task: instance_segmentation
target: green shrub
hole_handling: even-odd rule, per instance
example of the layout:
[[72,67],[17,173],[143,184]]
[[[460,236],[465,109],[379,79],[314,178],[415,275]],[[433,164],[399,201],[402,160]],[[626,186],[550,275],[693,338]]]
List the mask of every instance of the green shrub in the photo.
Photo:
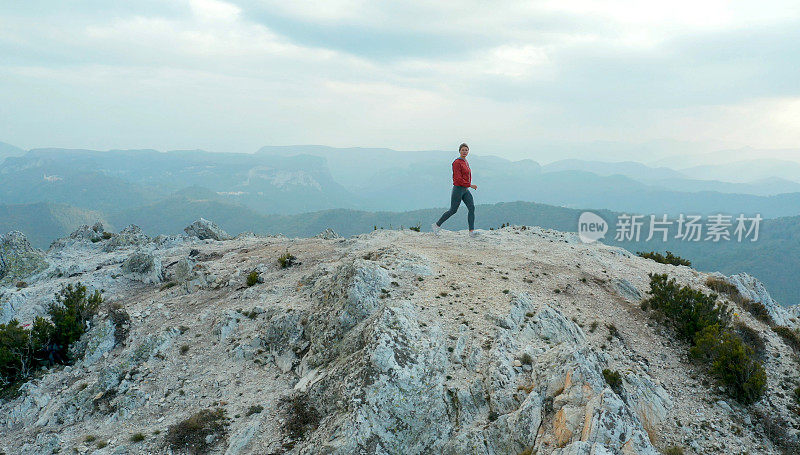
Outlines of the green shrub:
[[133,443],[136,443],[144,441],[145,437],[144,433],[139,432],[134,434],[130,436],[129,440]]
[[33,365],[32,349],[29,330],[19,325],[18,321],[13,320],[5,324],[0,324],[0,386],[4,386],[17,381],[27,376]]
[[614,324],[606,324],[607,328],[609,332],[609,342],[611,338],[615,338],[622,339],[622,337],[620,333]]
[[762,303],[754,301],[741,295],[737,287],[732,283],[725,279],[718,277],[709,277],[706,281],[706,285],[717,293],[727,296],[732,301],[736,303],[755,317],[763,322],[772,325],[772,320],[766,308]]
[[664,455],[684,455],[684,451],[681,447],[675,446],[670,446],[663,451]]
[[759,400],[763,395],[766,388],[767,377],[762,365],[756,359],[752,349],[745,344],[739,336],[715,324],[705,328],[697,335],[694,346],[689,350],[692,356],[702,360],[709,361],[711,373],[726,390],[728,394],[743,404],[747,405]]
[[418,223],[417,225],[409,227],[409,229],[416,232],[420,232],[421,228],[421,225]]
[[67,349],[70,344],[78,340],[86,330],[88,323],[96,314],[103,299],[100,292],[96,290],[88,296],[86,286],[79,283],[74,286],[70,283],[54,296],[56,301],[49,306],[48,313],[55,330],[52,333],[51,343],[55,349],[61,349],[60,356],[66,360]]
[[766,355],[766,343],[759,333],[759,332],[753,329],[742,322],[738,322],[735,326],[736,334],[741,338],[743,342],[753,350],[757,357],[764,359]]
[[185,450],[193,454],[206,453],[210,445],[206,441],[209,436],[215,436],[219,438],[225,435],[228,420],[223,409],[218,408],[216,409],[205,409],[174,425],[169,427],[166,437],[166,441],[173,450]]
[[789,346],[797,353],[800,354],[800,333],[797,331],[785,326],[776,326],[771,329],[782,338],[786,343]]
[[766,438],[778,449],[777,453],[788,455],[795,455],[800,453],[800,441],[796,436],[791,433],[792,423],[783,418],[781,414],[776,412],[767,412],[757,408],[751,411],[754,417],[753,421],[760,425]]
[[[710,374],[724,387],[729,395],[744,404],[749,404],[759,400],[766,389],[766,374],[753,349],[743,342],[743,338],[730,329],[730,315],[725,305],[718,303],[715,295],[708,295],[687,286],[679,287],[674,279],[668,279],[667,275],[651,274],[650,292],[651,297],[643,301],[643,308],[651,308],[665,322],[674,328],[678,336],[691,344],[690,353],[694,358],[708,361]],[[761,340],[755,333],[756,339],[753,343]],[[749,337],[752,333],[745,331]]]
[[48,309],[50,320],[40,317],[35,318],[31,328],[22,327],[15,319],[6,324],[0,324],[0,387],[4,387],[12,383],[26,379],[35,367],[42,363],[69,363],[68,352],[69,345],[78,340],[86,330],[88,322],[96,313],[103,300],[99,290],[87,296],[86,287],[78,283],[74,286],[71,284],[61,289]]
[[718,293],[727,295],[737,302],[737,303],[743,299],[738,289],[734,284],[723,278],[713,276],[706,279],[706,285],[714,291]]
[[178,285],[179,283],[175,281],[170,281],[165,283],[158,289],[161,291],[163,291],[169,289]]
[[264,407],[260,405],[254,405],[249,407],[247,412],[246,415],[249,416],[260,413],[263,411]]
[[259,275],[257,271],[252,271],[247,277],[246,283],[248,287],[251,287],[255,285],[259,282]]
[[114,335],[116,344],[122,344],[126,339],[130,331],[131,324],[131,320],[130,316],[120,303],[116,302],[106,304],[106,310],[114,326]]
[[648,293],[652,296],[642,303],[655,311],[672,325],[678,335],[690,343],[694,341],[695,335],[706,327],[716,324],[727,326],[730,316],[726,306],[717,302],[716,295],[708,295],[687,286],[679,287],[674,279],[669,279],[666,274],[650,274],[651,281]]
[[602,373],[606,382],[612,390],[618,394],[622,393],[622,382],[620,373],[617,371],[613,371],[609,369],[603,369]]
[[291,440],[296,440],[301,439],[305,436],[306,432],[315,430],[319,423],[320,417],[317,411],[310,404],[306,395],[302,394],[296,394],[281,400],[285,406],[286,418],[284,425],[284,429]]
[[290,253],[287,252],[278,258],[278,263],[280,267],[284,269],[293,266],[296,262],[297,258]]
[[667,251],[665,256],[657,252],[637,252],[637,255],[644,258],[653,260],[660,263],[665,264],[678,266],[682,265],[687,266],[692,266],[690,261],[675,255],[671,252]]

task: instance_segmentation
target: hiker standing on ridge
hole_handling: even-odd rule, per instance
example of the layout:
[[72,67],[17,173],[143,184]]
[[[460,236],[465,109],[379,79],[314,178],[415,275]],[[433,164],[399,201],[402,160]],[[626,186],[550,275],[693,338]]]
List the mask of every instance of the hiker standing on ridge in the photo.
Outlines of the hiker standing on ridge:
[[469,233],[470,237],[476,237],[474,230],[474,221],[475,213],[473,197],[469,190],[470,188],[477,189],[476,185],[471,184],[471,170],[466,158],[469,153],[469,148],[466,143],[462,143],[459,148],[459,152],[460,156],[452,162],[453,178],[453,187],[451,195],[451,202],[450,207],[432,227],[434,234],[438,235],[441,229],[441,225],[450,217],[457,212],[462,199],[468,210],[468,217]]

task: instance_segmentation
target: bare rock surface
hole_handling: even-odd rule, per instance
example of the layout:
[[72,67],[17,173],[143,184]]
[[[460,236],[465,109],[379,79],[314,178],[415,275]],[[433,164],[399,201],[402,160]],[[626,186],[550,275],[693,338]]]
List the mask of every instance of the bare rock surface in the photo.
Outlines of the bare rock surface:
[[[382,230],[345,239],[328,234],[306,239],[244,235],[231,240],[205,220],[187,228],[187,236],[146,237],[134,226],[114,235],[87,226],[41,255],[47,265],[26,288],[0,287],[4,315],[28,323],[43,312],[61,286],[81,280],[130,316],[122,321],[104,309],[73,349],[74,365],[55,367],[24,384],[17,395],[0,401],[0,451],[11,454],[75,453],[182,453],[169,447],[166,437],[172,427],[204,409],[224,409],[228,422],[223,433],[208,436],[206,454],[543,454],[576,455],[631,454],[656,455],[675,445],[688,454],[781,454],[761,416],[768,415],[796,439],[800,418],[792,409],[792,391],[800,381],[796,354],[762,322],[736,307],[741,322],[764,336],[769,390],[761,401],[746,408],[727,398],[687,356],[687,347],[640,309],[639,302],[649,288],[649,273],[667,273],[681,283],[707,291],[706,275],[690,268],[662,265],[601,244],[583,245],[571,234],[537,228],[507,227],[470,239],[465,232],[443,232],[439,238],[427,233]],[[620,372],[621,385],[611,388],[602,370]],[[289,251],[297,261],[283,268],[277,259]],[[744,288],[766,298],[760,287],[741,281]]]

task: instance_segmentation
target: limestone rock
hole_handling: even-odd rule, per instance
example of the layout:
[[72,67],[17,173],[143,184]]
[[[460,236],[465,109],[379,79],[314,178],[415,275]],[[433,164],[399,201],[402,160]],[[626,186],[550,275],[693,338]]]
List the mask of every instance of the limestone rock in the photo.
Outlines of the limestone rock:
[[329,240],[341,238],[333,229],[329,228],[328,228],[323,231],[315,236],[315,238],[317,238]]
[[12,231],[4,235],[0,235],[0,284],[7,284],[30,276],[45,269],[48,265],[42,252],[32,247],[24,234],[18,231]]
[[142,250],[137,250],[129,255],[127,259],[122,264],[121,268],[124,274],[135,280],[150,284],[154,284],[162,281],[161,260],[152,253]]
[[737,288],[742,296],[763,304],[773,322],[778,325],[789,326],[796,325],[790,320],[791,316],[788,311],[772,298],[770,294],[762,282],[756,278],[746,273],[742,273],[733,275],[728,278]]
[[144,245],[150,241],[150,239],[138,226],[131,224],[115,235],[110,238],[103,246],[103,250],[107,252],[113,251],[124,247]]
[[188,226],[184,230],[187,235],[196,237],[202,240],[211,239],[219,241],[232,239],[233,238],[213,222],[202,218],[200,218]]
[[115,334],[115,327],[111,319],[101,321],[92,327],[83,335],[79,341],[70,346],[70,354],[72,358],[81,358],[85,365],[90,365],[96,362],[113,349],[116,345]]

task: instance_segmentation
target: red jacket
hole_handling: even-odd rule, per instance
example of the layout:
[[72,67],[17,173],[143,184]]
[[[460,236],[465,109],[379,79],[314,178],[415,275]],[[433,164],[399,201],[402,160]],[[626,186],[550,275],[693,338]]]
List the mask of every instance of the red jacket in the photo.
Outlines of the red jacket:
[[467,161],[459,157],[452,162],[453,176],[453,185],[456,186],[466,187],[470,187],[471,183],[471,170]]

